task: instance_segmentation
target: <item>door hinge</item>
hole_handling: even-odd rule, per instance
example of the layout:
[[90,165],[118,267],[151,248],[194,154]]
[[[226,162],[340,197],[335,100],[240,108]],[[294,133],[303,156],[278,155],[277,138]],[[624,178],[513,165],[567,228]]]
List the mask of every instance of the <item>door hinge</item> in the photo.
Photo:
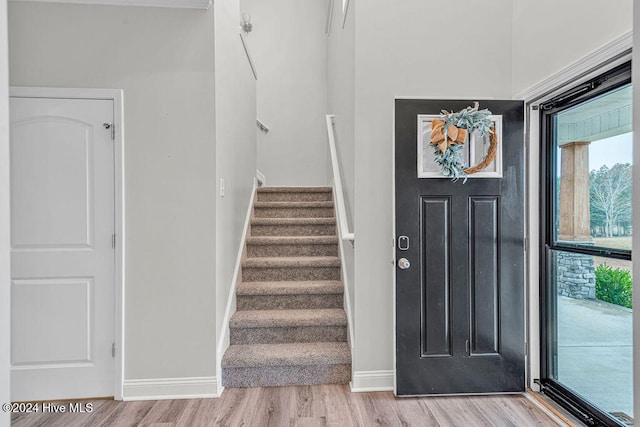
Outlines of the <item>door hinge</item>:
[[112,234],[112,248],[115,249],[116,245],[116,234],[114,234],[116,233]]
[[112,349],[111,354],[112,352],[112,357],[115,357],[116,355],[116,344],[114,341],[112,344]]
[[524,240],[524,252],[528,252],[528,239],[525,235]]
[[466,340],[465,347],[467,356],[468,355],[470,354],[470,344],[469,340]]

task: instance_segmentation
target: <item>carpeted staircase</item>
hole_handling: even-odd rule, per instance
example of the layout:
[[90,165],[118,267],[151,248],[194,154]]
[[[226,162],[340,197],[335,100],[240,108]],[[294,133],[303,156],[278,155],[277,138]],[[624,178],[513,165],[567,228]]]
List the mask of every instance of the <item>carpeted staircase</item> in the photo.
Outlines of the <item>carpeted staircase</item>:
[[340,262],[331,187],[264,187],[258,189],[251,226],[246,243],[246,258],[242,264],[241,281],[236,290],[237,310],[230,320],[230,345],[222,360],[222,379],[224,387],[245,387],[348,383],[351,375],[351,357],[347,339],[347,318],[343,309],[343,287],[340,277]]

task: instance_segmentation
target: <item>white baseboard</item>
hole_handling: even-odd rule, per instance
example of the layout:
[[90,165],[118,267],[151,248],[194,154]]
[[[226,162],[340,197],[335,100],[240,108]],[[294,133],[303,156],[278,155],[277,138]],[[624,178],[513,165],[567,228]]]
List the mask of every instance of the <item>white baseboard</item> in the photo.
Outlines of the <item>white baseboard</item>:
[[[347,318],[348,332],[348,342],[350,346],[351,355],[355,355],[354,339],[355,341],[354,323],[351,309],[349,279],[345,262],[345,240],[344,240],[339,227],[337,227],[339,237],[338,241],[339,245],[339,252],[341,260],[341,278],[343,285],[344,304],[343,305]],[[334,202],[336,197],[335,184],[333,186],[333,196]],[[337,219],[338,213],[337,207],[334,207],[336,217]]]
[[229,323],[231,315],[235,312],[235,301],[237,284],[241,279],[241,265],[245,247],[245,242],[248,234],[258,183],[257,178],[255,179],[246,214],[243,232],[242,234],[235,265],[231,288],[227,297],[227,302],[221,331],[219,337],[216,354],[216,370],[217,376],[220,380],[217,390],[217,394],[221,395],[223,390],[222,383],[222,368],[221,364],[224,353],[230,344],[229,335]]
[[394,371],[390,370],[385,370],[383,371],[357,371],[353,373],[353,377],[350,386],[352,392],[363,392],[386,391],[394,391]]
[[256,175],[257,183],[258,187],[262,187],[266,186],[266,178],[264,174],[260,171],[257,168],[256,170]]
[[218,390],[218,378],[214,376],[212,377],[163,378],[159,379],[125,380],[123,386],[123,401],[149,400],[181,399],[204,398],[214,398],[219,397]]

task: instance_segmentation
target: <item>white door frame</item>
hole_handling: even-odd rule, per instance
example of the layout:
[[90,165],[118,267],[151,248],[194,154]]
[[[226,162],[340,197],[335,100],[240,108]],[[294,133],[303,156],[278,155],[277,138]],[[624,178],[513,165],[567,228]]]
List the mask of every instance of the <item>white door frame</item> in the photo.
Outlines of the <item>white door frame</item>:
[[[10,350],[9,346],[10,328],[10,272],[9,237],[10,221],[9,192],[10,188],[9,177],[9,87],[7,12],[7,0],[0,0],[0,149],[0,314],[0,373],[0,402],[4,403],[10,401]],[[0,412],[0,427],[11,427],[10,413]]]
[[113,391],[115,400],[122,400],[123,396],[124,364],[124,282],[124,257],[125,253],[124,240],[125,236],[124,215],[124,137],[123,90],[117,89],[54,88],[36,87],[10,87],[10,97],[38,98],[88,99],[97,100],[113,100],[113,112],[115,132],[114,147],[114,217],[116,238],[115,253],[114,292],[114,337],[116,345],[116,355],[114,363],[114,386]]

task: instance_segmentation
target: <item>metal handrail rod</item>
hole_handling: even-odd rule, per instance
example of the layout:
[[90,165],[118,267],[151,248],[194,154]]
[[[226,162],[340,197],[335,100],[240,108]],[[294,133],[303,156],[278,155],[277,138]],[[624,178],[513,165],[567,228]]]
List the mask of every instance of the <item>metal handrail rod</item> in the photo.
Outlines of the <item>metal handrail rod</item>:
[[257,118],[256,123],[258,128],[262,131],[266,133],[267,133],[270,131],[269,127],[262,122],[258,119]]

